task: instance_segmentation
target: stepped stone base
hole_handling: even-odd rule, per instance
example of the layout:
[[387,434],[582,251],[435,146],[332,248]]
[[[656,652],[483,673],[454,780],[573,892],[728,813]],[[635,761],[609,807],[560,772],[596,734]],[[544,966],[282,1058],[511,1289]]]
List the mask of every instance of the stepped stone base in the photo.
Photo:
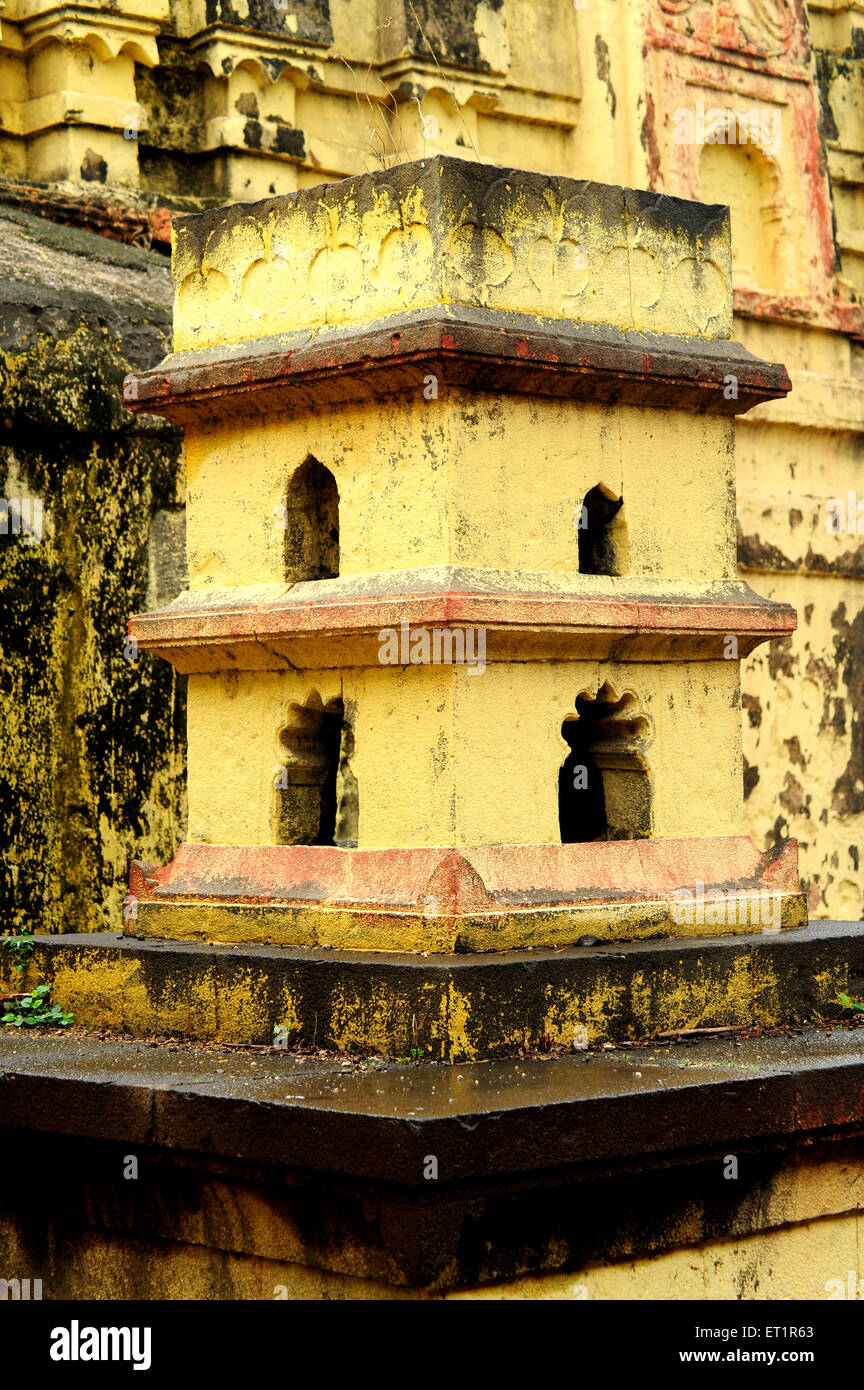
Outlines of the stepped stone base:
[[[280,1024],[290,1045],[458,1063],[512,1055],[525,1048],[572,1048],[600,1042],[642,1041],[676,1029],[802,1023],[816,1011],[830,1014],[837,994],[864,995],[864,924],[816,922],[804,929],[764,933],[484,954],[369,953],[266,946],[238,946],[87,935],[38,937],[24,977],[25,988],[42,979],[52,985],[52,997],[73,1011],[78,1025],[143,1035],[169,1035],[239,1044],[269,1044]],[[11,992],[21,989],[9,961],[1,958],[3,987]]]
[[9,1168],[28,1180],[0,1188],[0,1237],[7,1276],[42,1281],[43,1299],[411,1299],[454,1297],[586,1299],[845,1299],[862,1274],[860,1244],[864,1073],[859,1030],[801,1036],[633,1050],[625,1053],[500,1062],[451,1069],[427,1065],[374,1065],[275,1054],[242,1054],[192,1045],[148,1047],[134,1041],[0,1033],[0,1139]]
[[341,849],[319,846],[228,846],[185,843],[167,868],[134,863],[130,877],[131,932],[147,937],[232,942],[262,942],[378,951],[473,952],[571,945],[587,934],[608,941],[664,935],[709,935],[804,926],[808,918],[797,872],[797,842],[789,841],[777,851],[761,855],[746,836],[628,840],[559,845],[494,845],[455,849]]

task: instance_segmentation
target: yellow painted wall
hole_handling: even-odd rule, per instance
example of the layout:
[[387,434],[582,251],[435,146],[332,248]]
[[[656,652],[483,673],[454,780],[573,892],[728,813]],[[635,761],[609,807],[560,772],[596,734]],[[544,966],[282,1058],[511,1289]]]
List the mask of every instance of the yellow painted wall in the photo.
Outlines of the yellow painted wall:
[[[292,701],[304,703],[315,690],[324,702],[340,696],[353,711],[356,745],[352,766],[360,787],[359,845],[367,847],[558,843],[558,770],[569,752],[559,730],[582,690],[596,692],[611,669],[597,662],[495,663],[474,674],[468,666],[425,665],[402,668],[386,665],[344,671],[240,672],[191,675],[188,692],[189,840],[220,844],[274,844],[273,787],[280,763],[278,736]],[[652,730],[647,754],[653,793],[653,834],[666,837],[739,834],[743,828],[736,662],[713,661],[685,663],[617,663],[611,674],[618,692],[632,690]]]
[[[33,1269],[26,1216],[2,1213],[0,1235],[9,1268],[43,1280],[43,1298],[158,1298],[284,1300],[516,1299],[581,1301],[634,1300],[752,1301],[837,1301],[864,1296],[864,1214],[854,1193],[857,1165],[847,1160],[788,1158],[747,1215],[738,1218],[739,1234],[681,1244],[681,1248],[558,1272],[560,1253],[550,1246],[541,1257],[548,1271],[503,1281],[496,1278],[495,1252],[484,1255],[483,1283],[460,1288],[456,1266],[447,1271],[447,1287],[422,1290],[404,1284],[384,1249],[364,1243],[343,1221],[336,1235],[299,1224],[283,1194],[263,1191],[249,1181],[204,1176],[193,1210],[183,1203],[153,1202],[148,1210],[152,1229],[130,1235],[103,1202],[93,1204],[100,1215],[99,1227],[77,1216],[54,1234],[46,1261]],[[812,1349],[812,1341],[785,1339],[768,1342],[763,1339],[752,1346],[786,1352]],[[807,1326],[805,1314],[787,1316],[785,1325]],[[704,1339],[701,1345],[711,1349],[737,1344]],[[697,1230],[702,1216],[694,1210],[689,1224]]]
[[[349,1273],[177,1241],[126,1238],[118,1233],[93,1230],[63,1232],[64,1268],[40,1267],[44,1296],[83,1299],[112,1299],[157,1296],[171,1300],[401,1301],[406,1300],[677,1301],[832,1301],[862,1297],[864,1282],[858,1251],[861,1243],[861,1216],[851,1215],[667,1253],[652,1258],[604,1266],[593,1266],[565,1275],[539,1275],[445,1293],[428,1292],[362,1275],[363,1253],[355,1255],[355,1272]],[[0,1234],[11,1268],[28,1269],[27,1248],[13,1218],[0,1218]],[[777,1353],[813,1349],[805,1339],[774,1344]],[[705,1339],[702,1347],[746,1346]],[[807,1326],[804,1313],[794,1325]],[[763,1351],[767,1344],[761,1341],[752,1345]]]
[[340,574],[347,575],[446,564],[575,575],[578,570],[578,513],[587,491],[599,483],[627,501],[622,512],[629,545],[628,574],[644,577],[714,580],[734,578],[734,518],[731,495],[734,464],[733,425],[725,418],[485,394],[470,395],[442,386],[438,398],[424,401],[421,389],[377,407],[362,403],[272,417],[189,427],[186,432],[189,573],[191,588],[281,582],[284,575],[281,507],[291,475],[311,455],[333,472],[340,495]]
[[[864,1233],[862,1217],[857,1214],[811,1222],[764,1234],[669,1251],[651,1258],[602,1266],[589,1266],[572,1276],[531,1276],[479,1290],[461,1291],[448,1296],[457,1299],[644,1301],[804,1301],[835,1301],[853,1289],[855,1299],[862,1297],[860,1250]],[[809,1349],[807,1340],[778,1343],[772,1348],[779,1353]],[[703,1347],[728,1349],[731,1344],[705,1339]],[[766,1344],[753,1342],[753,1347],[764,1351]]]

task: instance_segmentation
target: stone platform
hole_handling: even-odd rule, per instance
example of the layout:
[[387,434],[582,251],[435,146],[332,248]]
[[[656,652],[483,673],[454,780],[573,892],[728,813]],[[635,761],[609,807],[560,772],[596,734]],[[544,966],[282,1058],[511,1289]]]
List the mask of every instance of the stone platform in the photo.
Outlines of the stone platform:
[[[347,1053],[377,1053],[453,1062],[510,1056],[527,1047],[562,1047],[609,1041],[642,1041],[676,1029],[802,1023],[816,1011],[830,1014],[838,992],[864,995],[864,924],[816,922],[802,929],[571,947],[476,954],[438,954],[345,951],[258,945],[237,946],[79,934],[37,937],[24,985],[44,980],[80,1025],[142,1035],[174,1034],[185,1038],[268,1045],[281,1024],[292,1046],[319,1046]],[[9,960],[0,958],[6,990],[19,990]]]
[[800,1035],[467,1066],[401,1065],[89,1037],[0,1033],[0,1139],[9,1169],[27,1177],[0,1190],[0,1237],[8,1271],[43,1279],[44,1298],[389,1299],[457,1296],[505,1298],[827,1298],[833,1281],[862,1271],[856,1233],[864,1216],[860,1177],[864,1115],[864,1055],[861,1030],[804,1031]]

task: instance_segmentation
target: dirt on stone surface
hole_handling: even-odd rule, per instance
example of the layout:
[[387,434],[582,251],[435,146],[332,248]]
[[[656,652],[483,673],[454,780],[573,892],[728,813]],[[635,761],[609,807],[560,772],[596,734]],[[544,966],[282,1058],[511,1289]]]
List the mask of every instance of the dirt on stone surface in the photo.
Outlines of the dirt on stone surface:
[[173,299],[173,285],[167,260],[160,255],[109,240],[87,230],[63,226],[5,206],[0,208],[0,280],[10,289],[15,286],[37,291],[37,299],[51,297],[59,308],[109,311],[112,317],[118,317],[118,305],[127,313],[136,309],[146,320],[169,323]]
[[163,592],[168,550],[184,525],[185,485],[179,431],[162,420],[135,420],[123,401],[123,379],[130,370],[154,366],[170,347],[172,284],[169,263],[162,255],[0,205],[0,493],[18,502],[17,519],[0,545],[0,588],[5,596],[0,731],[5,760],[0,779],[0,890],[4,931],[120,928],[127,884],[117,868],[135,858],[164,863],[172,856],[184,823],[185,677],[126,644],[129,614],[146,608],[155,579]]
[[[264,1126],[281,1123],[276,1114],[334,1115],[340,1123],[354,1116],[415,1123],[456,1121],[471,1128],[485,1117],[548,1113],[562,1116],[581,1102],[615,1103],[628,1098],[641,1104],[660,1097],[692,1093],[699,1114],[713,1114],[713,1088],[765,1083],[780,1125],[790,1122],[788,1080],[810,1093],[834,1095],[834,1112],[849,1108],[860,1089],[860,1069],[864,1063],[864,1036],[857,1027],[810,1024],[797,1029],[760,1031],[760,1036],[682,1038],[680,1043],[657,1041],[643,1046],[563,1054],[541,1053],[485,1062],[444,1063],[379,1057],[347,1057],[317,1049],[304,1052],[187,1042],[175,1037],[131,1038],[76,1029],[44,1031],[5,1028],[0,1031],[0,1118],[32,1106],[29,1096],[43,1097],[57,1087],[73,1107],[97,1107],[108,1119],[118,1106],[156,1107],[155,1115],[189,1116],[186,1099],[228,1109],[218,1112],[231,1131],[247,1136],[251,1103]],[[67,1103],[61,1099],[49,1109],[53,1115]]]
[[[631,1058],[650,1052],[680,1062],[684,1051],[698,1056],[723,1043],[727,1049],[749,1047],[763,1040],[827,1041],[834,1035],[858,1034],[864,1027],[864,1013],[855,1013],[851,1017],[827,1018],[817,1014],[806,1022],[770,1027],[759,1026],[675,1029],[650,1039],[564,1047],[542,1038],[538,1044],[525,1045],[512,1057],[449,1064],[424,1057],[366,1052],[346,1053],[311,1045],[287,1048],[276,1045],[194,1040],[178,1035],[153,1034],[139,1037],[106,1029],[33,1027],[19,1030],[10,1025],[0,1030],[0,1047],[9,1036],[55,1038],[76,1042],[114,1043],[141,1053],[155,1050],[166,1059],[172,1056],[212,1060],[217,1057],[244,1059],[265,1064],[271,1059],[281,1059],[317,1071],[335,1068],[362,1073],[399,1066],[413,1069],[493,1066],[512,1061],[552,1062],[580,1055],[584,1062],[605,1058]],[[864,1052],[864,1035],[860,1042]]]

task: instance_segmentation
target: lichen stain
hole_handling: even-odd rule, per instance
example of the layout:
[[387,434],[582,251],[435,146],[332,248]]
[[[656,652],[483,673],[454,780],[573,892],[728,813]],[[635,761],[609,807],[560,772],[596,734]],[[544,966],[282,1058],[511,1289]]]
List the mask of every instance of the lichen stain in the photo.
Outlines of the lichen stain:
[[864,610],[860,610],[850,623],[847,618],[845,602],[841,602],[831,615],[831,623],[837,635],[835,642],[838,669],[841,669],[848,707],[859,715],[852,720],[850,753],[846,767],[833,786],[832,808],[838,816],[854,816],[864,811],[864,722],[860,716],[864,705]]
[[144,653],[136,661],[124,657],[127,617],[146,603],[148,533],[153,509],[175,498],[180,444],[173,429],[140,430],[122,404],[121,385],[128,364],[106,334],[96,336],[82,324],[67,338],[41,337],[18,354],[0,352],[0,375],[5,383],[5,441],[0,453],[0,481],[4,486],[11,466],[19,469],[50,508],[51,524],[39,545],[25,546],[13,535],[0,540],[0,568],[6,600],[2,642],[3,767],[0,771],[0,820],[6,831],[0,882],[4,930],[87,931],[121,927],[128,863],[132,857],[159,860],[174,852],[184,813],[185,679]]
[[595,61],[597,76],[600,81],[605,84],[607,91],[607,98],[612,118],[615,118],[617,102],[611,79],[611,66],[609,48],[602,36],[598,33],[595,37]]

